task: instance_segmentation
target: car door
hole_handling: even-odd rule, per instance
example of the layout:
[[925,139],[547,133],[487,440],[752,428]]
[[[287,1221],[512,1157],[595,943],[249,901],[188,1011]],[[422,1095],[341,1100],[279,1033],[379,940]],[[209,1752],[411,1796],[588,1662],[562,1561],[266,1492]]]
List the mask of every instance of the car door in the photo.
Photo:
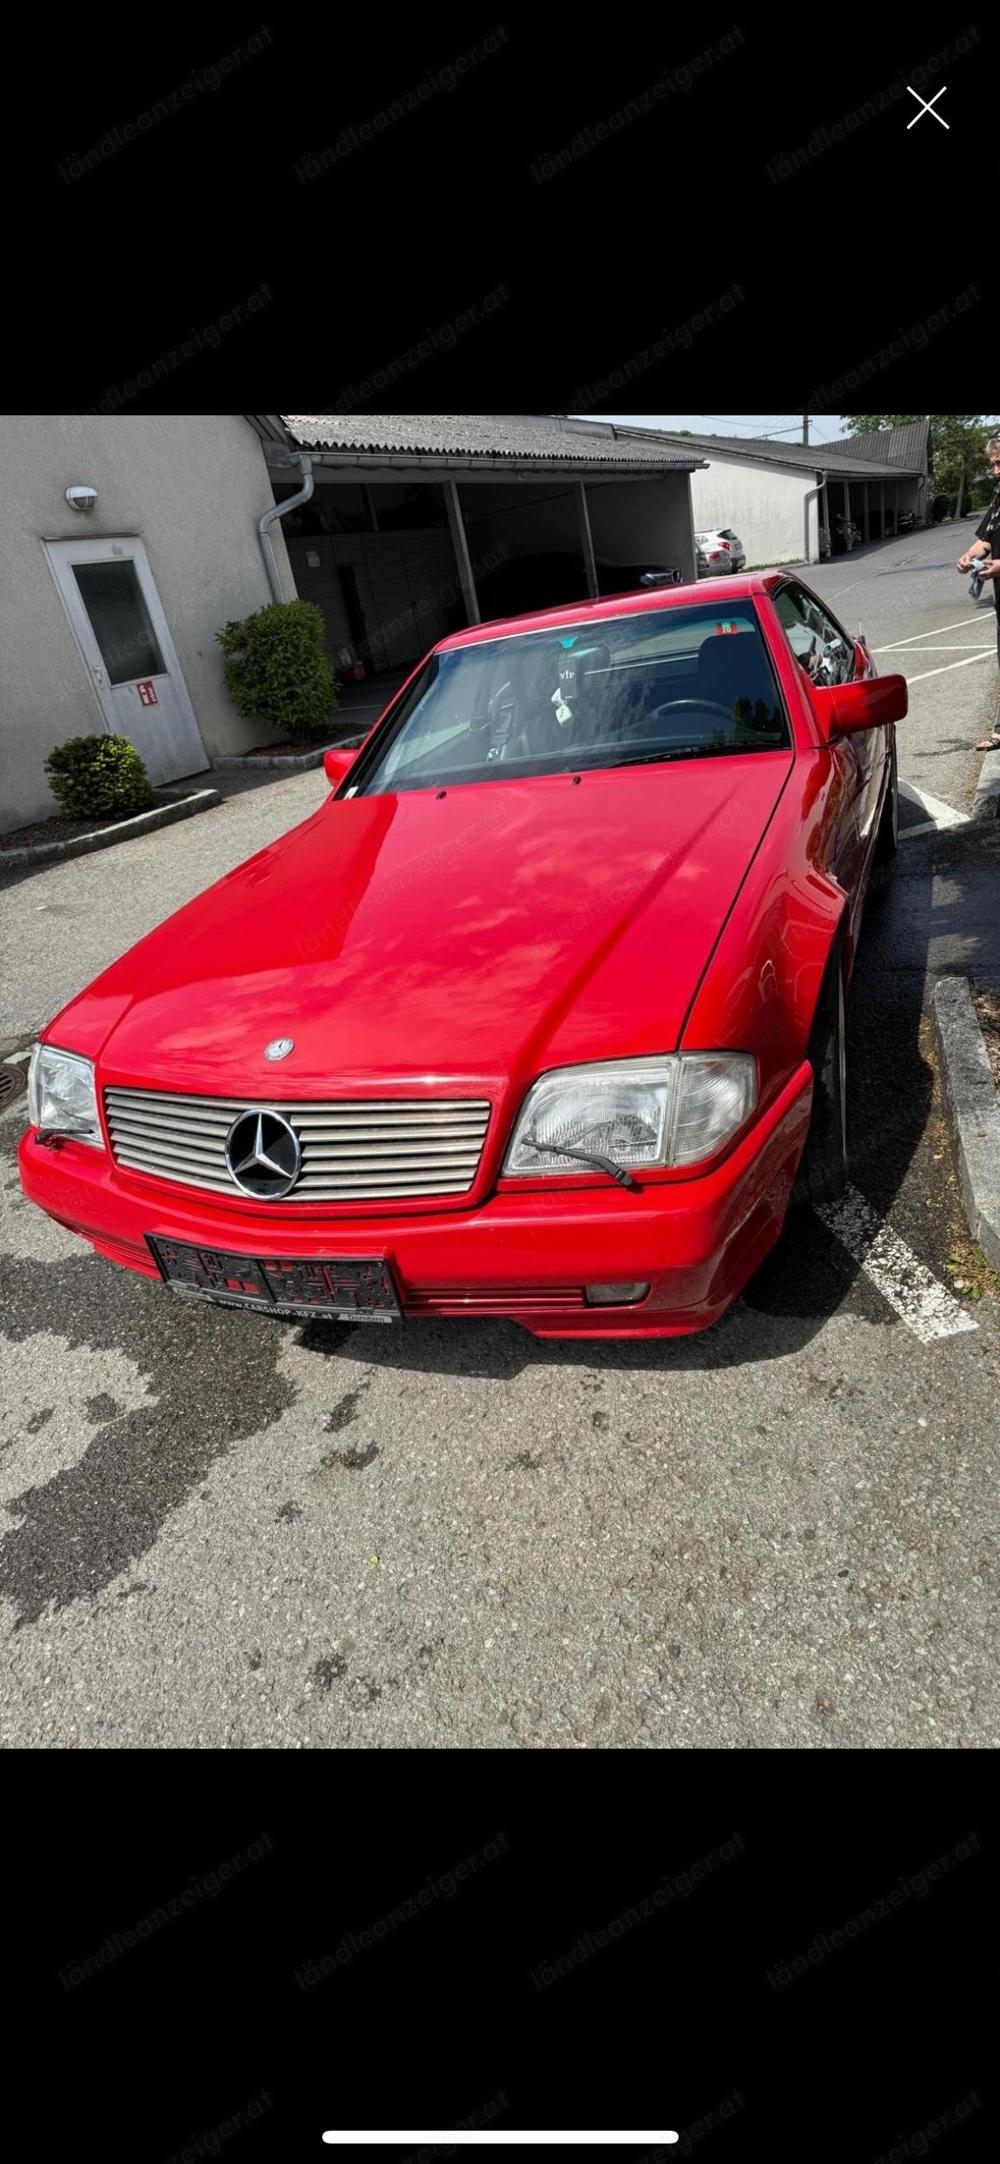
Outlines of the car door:
[[[831,745],[831,754],[840,764],[846,780],[845,817],[849,829],[838,836],[835,863],[830,867],[852,896],[852,919],[857,917],[874,848],[888,755],[888,730],[876,729],[858,732]],[[856,644],[816,596],[800,582],[789,578],[772,593],[773,604],[795,657],[813,684],[822,687],[877,673],[868,648],[862,644],[866,664],[861,672]]]

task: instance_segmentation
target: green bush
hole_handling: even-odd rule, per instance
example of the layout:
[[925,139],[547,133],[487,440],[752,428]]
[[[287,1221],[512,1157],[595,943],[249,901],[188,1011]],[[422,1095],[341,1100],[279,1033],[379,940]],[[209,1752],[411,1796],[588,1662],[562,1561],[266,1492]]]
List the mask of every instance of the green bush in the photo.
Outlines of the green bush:
[[126,737],[112,734],[76,737],[53,749],[44,766],[52,790],[65,815],[76,820],[145,810],[156,801],[140,754]]
[[324,620],[318,607],[309,601],[270,603],[244,620],[228,622],[216,635],[225,657],[225,682],[240,715],[280,734],[294,738],[323,735],[336,706],[336,684],[325,646]]

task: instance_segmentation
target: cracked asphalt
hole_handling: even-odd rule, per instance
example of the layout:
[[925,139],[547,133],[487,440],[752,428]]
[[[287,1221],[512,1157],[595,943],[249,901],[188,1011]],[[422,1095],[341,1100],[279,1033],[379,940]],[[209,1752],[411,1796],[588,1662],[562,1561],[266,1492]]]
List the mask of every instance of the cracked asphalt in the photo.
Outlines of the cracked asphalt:
[[[996,1409],[1000,1388],[1000,1307],[988,1282],[968,1309],[978,1328],[922,1345],[817,1216],[799,1218],[734,1310],[707,1335],[657,1344],[542,1345],[511,1324],[424,1322],[393,1332],[275,1320],[187,1303],[105,1261],[23,1200],[13,1164],[24,1099],[0,1116],[1,1397],[0,1402],[0,1733],[7,1747],[526,1748],[991,1747],[998,1735]],[[964,1233],[926,1018],[927,982],[938,969],[995,965],[999,853],[970,828],[904,842],[892,884],[870,902],[849,1010],[853,1180],[883,1218],[944,1284]],[[233,862],[309,809],[318,783],[309,775],[255,790],[193,823],[20,881],[3,896],[15,984],[4,1028],[35,1025],[151,919],[150,864],[161,868],[156,916],[207,881],[214,820]],[[949,687],[953,804],[976,777],[969,747],[997,683],[992,660],[936,679],[925,724],[915,694],[911,753],[931,749],[941,685]],[[78,880],[107,898],[73,945],[48,910],[77,906]],[[914,589],[904,619],[877,629],[898,638],[948,619]],[[884,579],[885,551],[865,562]]]

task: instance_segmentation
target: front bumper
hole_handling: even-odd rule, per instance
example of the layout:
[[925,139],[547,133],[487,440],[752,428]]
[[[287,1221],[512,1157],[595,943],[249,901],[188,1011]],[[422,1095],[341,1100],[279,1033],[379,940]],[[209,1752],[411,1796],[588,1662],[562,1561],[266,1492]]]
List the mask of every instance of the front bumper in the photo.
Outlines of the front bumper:
[[[318,1219],[296,1225],[233,1208],[220,1196],[121,1178],[110,1154],[68,1141],[54,1148],[40,1143],[30,1128],[19,1145],[19,1174],[25,1195],[64,1226],[88,1239],[100,1254],[159,1281],[145,1236],[271,1258],[384,1257],[390,1262],[406,1318],[478,1314],[518,1320],[539,1337],[665,1336],[699,1330],[712,1324],[738,1294],[780,1234],[808,1125],[812,1092],[812,1069],[805,1063],[722,1163],[702,1177],[650,1185],[637,1194],[609,1185],[496,1193],[477,1209],[411,1217]],[[637,1306],[591,1307],[584,1302],[584,1287],[605,1281],[649,1282],[650,1294]]]

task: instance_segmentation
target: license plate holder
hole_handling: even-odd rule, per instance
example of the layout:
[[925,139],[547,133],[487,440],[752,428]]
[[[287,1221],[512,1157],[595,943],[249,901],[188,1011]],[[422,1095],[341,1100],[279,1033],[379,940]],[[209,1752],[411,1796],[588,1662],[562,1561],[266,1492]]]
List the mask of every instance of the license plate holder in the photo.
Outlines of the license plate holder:
[[147,1234],[147,1243],[164,1283],[177,1294],[224,1305],[297,1317],[317,1316],[349,1323],[389,1324],[402,1322],[400,1300],[390,1267],[385,1258],[315,1258],[253,1257],[229,1251],[218,1251]]

